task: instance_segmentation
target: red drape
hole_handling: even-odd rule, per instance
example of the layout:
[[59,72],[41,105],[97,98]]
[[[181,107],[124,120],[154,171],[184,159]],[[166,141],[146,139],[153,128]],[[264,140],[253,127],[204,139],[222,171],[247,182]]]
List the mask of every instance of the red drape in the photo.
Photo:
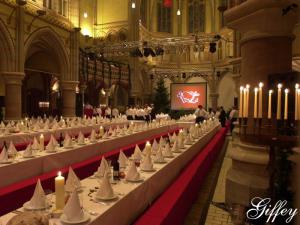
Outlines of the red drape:
[[172,0],[164,0],[164,6],[169,8],[172,7]]

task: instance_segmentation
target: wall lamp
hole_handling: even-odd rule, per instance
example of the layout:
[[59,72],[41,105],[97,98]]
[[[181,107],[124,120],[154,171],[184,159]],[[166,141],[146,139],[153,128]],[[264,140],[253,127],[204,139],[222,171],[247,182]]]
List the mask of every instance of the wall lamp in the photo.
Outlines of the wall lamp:
[[30,23],[27,27],[27,28],[28,33],[31,29],[33,23],[36,19],[45,15],[46,15],[46,11],[44,10],[38,10],[36,11],[37,15],[35,15]]

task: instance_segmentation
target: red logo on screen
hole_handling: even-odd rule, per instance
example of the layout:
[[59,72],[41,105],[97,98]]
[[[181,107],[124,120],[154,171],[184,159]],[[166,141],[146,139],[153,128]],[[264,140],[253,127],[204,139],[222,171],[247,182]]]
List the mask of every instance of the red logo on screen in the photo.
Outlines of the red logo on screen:
[[199,102],[199,98],[198,98],[200,95],[201,94],[196,91],[180,91],[182,90],[178,91],[177,98],[179,98],[180,99],[182,103],[186,103],[195,104]]

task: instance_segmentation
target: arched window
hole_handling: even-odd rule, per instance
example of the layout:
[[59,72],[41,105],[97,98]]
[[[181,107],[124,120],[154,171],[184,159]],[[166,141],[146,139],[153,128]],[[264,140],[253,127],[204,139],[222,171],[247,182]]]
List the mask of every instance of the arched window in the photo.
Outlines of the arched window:
[[205,1],[203,0],[188,0],[188,12],[189,10],[188,27],[189,33],[202,32],[204,32],[205,18]]
[[166,32],[171,33],[171,29],[172,25],[171,20],[172,22],[172,8],[170,7],[165,7],[163,3],[163,0],[158,0],[157,3],[157,31],[160,32]]

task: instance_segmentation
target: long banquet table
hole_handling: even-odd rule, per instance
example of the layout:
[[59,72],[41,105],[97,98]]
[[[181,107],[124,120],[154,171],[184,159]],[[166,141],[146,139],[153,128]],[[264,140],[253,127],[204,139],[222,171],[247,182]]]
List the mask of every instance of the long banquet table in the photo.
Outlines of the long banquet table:
[[[147,207],[152,202],[165,190],[180,173],[185,166],[191,161],[214,136],[220,128],[220,126],[215,126],[210,131],[205,134],[192,145],[187,147],[180,153],[175,153],[175,157],[167,160],[167,164],[155,164],[154,167],[157,171],[150,173],[140,171],[144,181],[140,183],[130,183],[122,180],[112,187],[118,195],[118,200],[116,201],[103,204],[93,201],[88,195],[90,194],[90,190],[99,185],[97,179],[85,178],[87,179],[82,180],[82,185],[85,187],[80,195],[81,197],[83,206],[86,211],[91,214],[91,220],[85,224],[94,225],[103,224],[126,225],[131,224]],[[11,218],[17,214],[12,212],[0,218],[5,225],[9,220]],[[52,218],[54,219],[50,219],[50,225],[56,224],[57,225],[62,225],[59,219]],[[52,200],[54,200],[52,195]]]
[[101,140],[95,143],[90,143],[86,145],[82,146],[77,145],[76,144],[74,148],[70,149],[59,148],[59,151],[57,153],[53,153],[39,152],[37,157],[28,159],[23,158],[12,164],[0,164],[0,188],[20,181],[29,178],[49,172],[58,169],[66,167],[70,165],[96,156],[122,147],[139,141],[147,138],[151,136],[172,130],[173,130],[179,126],[175,124],[173,125],[168,125],[157,128],[151,129],[145,131],[139,132],[124,136]]
[[99,130],[99,127],[102,126],[105,128],[110,127],[122,126],[129,123],[128,121],[124,121],[122,122],[102,123],[102,124],[81,126],[71,127],[61,128],[54,130],[51,129],[47,130],[41,130],[36,132],[32,131],[25,133],[26,132],[15,133],[11,133],[7,135],[0,135],[0,146],[2,146],[5,140],[8,144],[11,140],[15,145],[20,144],[32,142],[32,141],[34,137],[38,137],[42,134],[44,135],[45,139],[46,140],[50,139],[51,134],[59,138],[60,134],[64,134],[67,132],[71,135],[78,135],[78,134],[80,130],[83,134],[88,133],[89,133],[93,130],[91,129],[95,129]]

